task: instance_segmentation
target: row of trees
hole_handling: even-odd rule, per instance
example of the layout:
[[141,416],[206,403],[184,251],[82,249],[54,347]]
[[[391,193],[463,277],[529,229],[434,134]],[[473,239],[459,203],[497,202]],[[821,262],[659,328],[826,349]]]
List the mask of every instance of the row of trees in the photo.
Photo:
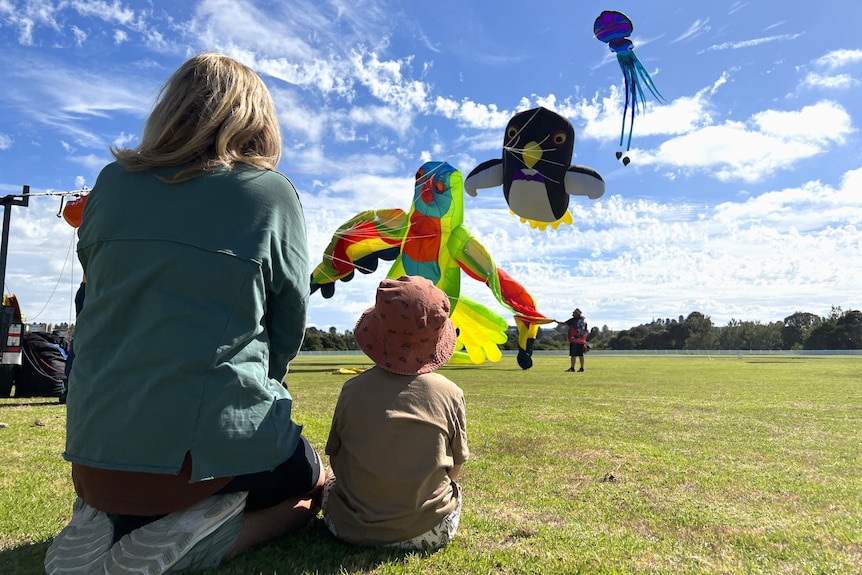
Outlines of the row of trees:
[[822,317],[806,312],[797,312],[779,321],[768,323],[732,320],[724,327],[714,326],[709,316],[694,311],[685,318],[681,317],[677,320],[658,320],[613,334],[602,341],[608,349],[721,349],[725,350],[748,349],[768,350],[773,349],[862,349],[862,312],[855,310],[842,311],[840,307],[833,307],[828,317]]
[[[591,327],[588,340],[593,349],[622,350],[695,350],[862,349],[862,312],[855,310],[844,311],[839,307],[833,307],[829,315],[824,317],[805,312],[797,312],[779,321],[766,324],[733,319],[725,326],[715,326],[709,316],[697,311],[692,312],[686,317],[680,315],[678,319],[659,319],[621,331],[612,331],[607,326]],[[338,332],[334,326],[325,331],[310,326],[306,331],[302,351],[336,351],[359,350],[351,331]],[[566,328],[548,327],[540,329],[534,350],[568,349]],[[509,340],[501,347],[511,350],[517,350],[517,334],[514,328],[510,328]],[[64,323],[54,327],[58,330],[71,332],[74,327]]]
[[[862,349],[862,312],[855,310],[844,311],[839,307],[833,307],[827,318],[805,312],[797,312],[780,321],[765,323],[732,319],[726,326],[715,326],[709,316],[696,311],[676,319],[659,319],[621,331],[612,331],[606,326],[591,328],[588,340],[593,349],[624,350],[666,349],[671,350],[720,350],[826,349]],[[306,331],[303,351],[354,350],[358,349],[351,330],[340,333],[333,326],[326,332],[310,326]],[[548,327],[540,329],[534,350],[568,349],[566,328]],[[511,350],[517,349],[517,334],[511,327],[508,342],[501,347]]]

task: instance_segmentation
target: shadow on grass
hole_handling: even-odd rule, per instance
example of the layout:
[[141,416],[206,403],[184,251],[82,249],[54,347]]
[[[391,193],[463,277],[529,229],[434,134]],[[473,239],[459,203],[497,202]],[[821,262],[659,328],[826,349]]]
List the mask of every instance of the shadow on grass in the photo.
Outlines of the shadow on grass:
[[448,364],[440,368],[449,371],[474,371],[478,368],[487,371],[517,372],[526,371],[530,371],[521,369],[516,363],[488,362],[482,364]]
[[5,574],[26,575],[35,575],[44,574],[44,558],[48,548],[49,542],[44,542],[40,543],[30,543],[10,549],[0,551],[0,571]]
[[[337,540],[325,527],[319,518],[298,533],[284,537],[245,553],[214,570],[202,571],[200,575],[298,574],[333,575],[371,571],[383,564],[400,564],[408,556],[416,553],[397,550],[353,546]],[[30,543],[0,552],[0,573],[12,575],[35,575],[44,574],[44,560],[50,541],[39,543]]]
[[42,401],[37,401],[32,398],[23,397],[19,398],[12,398],[3,398],[8,400],[0,403],[0,408],[9,407],[21,407],[26,406],[26,407],[50,405],[55,405],[59,403],[58,397],[47,398]]
[[285,537],[239,556],[223,565],[220,569],[206,572],[207,575],[272,574],[300,574],[333,575],[372,571],[384,564],[395,565],[403,562],[407,556],[415,553],[389,549],[354,546],[338,541],[328,530],[319,517],[299,533]]
[[794,363],[798,364],[801,360],[804,362],[815,361],[821,358],[798,358],[790,357],[788,358],[781,358],[759,359],[754,359],[746,360],[746,363],[753,364],[785,364]]

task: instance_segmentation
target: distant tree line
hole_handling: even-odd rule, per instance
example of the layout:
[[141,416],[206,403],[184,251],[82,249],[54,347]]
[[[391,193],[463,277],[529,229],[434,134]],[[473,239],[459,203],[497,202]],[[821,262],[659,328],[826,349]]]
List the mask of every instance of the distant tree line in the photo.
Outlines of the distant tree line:
[[855,310],[842,311],[840,307],[833,307],[831,312],[826,318],[805,312],[797,312],[779,321],[766,324],[732,319],[723,327],[714,326],[710,317],[694,311],[684,318],[658,320],[612,334],[600,342],[610,350],[665,349],[767,350],[776,349],[862,349],[862,312]]
[[347,330],[342,333],[338,333],[335,327],[330,327],[328,331],[323,331],[313,327],[306,328],[305,337],[301,350],[304,351],[337,351],[358,350],[359,348],[355,340],[354,335],[352,330]]
[[[607,325],[590,327],[588,341],[592,349],[619,350],[711,350],[846,349],[862,349],[862,312],[855,310],[844,311],[839,307],[833,307],[829,315],[824,317],[805,312],[796,312],[780,321],[764,324],[758,321],[744,321],[732,319],[724,326],[715,326],[708,315],[695,311],[684,317],[659,319],[620,331],[611,331]],[[325,331],[309,326],[302,347],[302,351],[342,351],[359,349],[350,330],[339,333],[334,326]],[[535,350],[568,350],[567,330],[551,323],[540,329],[534,346]],[[511,327],[507,342],[500,347],[510,350],[517,350],[517,332]]]
[[[593,349],[618,350],[747,350],[818,349],[829,350],[862,349],[862,310],[844,310],[834,306],[826,318],[808,312],[796,312],[780,321],[764,324],[758,321],[744,321],[731,319],[726,326],[715,326],[709,316],[695,310],[685,317],[659,319],[620,331],[611,331],[606,324],[599,328],[594,326],[589,329],[588,342]],[[338,332],[334,326],[325,331],[314,327],[307,327],[301,351],[346,351],[359,349],[351,330]],[[567,330],[554,324],[539,329],[534,350],[568,350]],[[500,347],[509,350],[517,350],[517,330],[511,326],[507,342]],[[64,322],[51,328],[71,334],[75,327]]]

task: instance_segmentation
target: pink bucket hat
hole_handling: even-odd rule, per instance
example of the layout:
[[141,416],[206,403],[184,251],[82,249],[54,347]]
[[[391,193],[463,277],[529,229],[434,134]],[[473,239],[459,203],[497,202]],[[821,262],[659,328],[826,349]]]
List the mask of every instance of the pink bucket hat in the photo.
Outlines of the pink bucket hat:
[[457,335],[453,324],[449,318],[450,304],[447,295],[429,280],[418,276],[403,276],[397,279],[386,279],[381,282],[376,293],[376,304],[364,312],[356,324],[354,335],[359,347],[380,367],[395,374],[410,375],[429,373],[450,360],[455,350]]

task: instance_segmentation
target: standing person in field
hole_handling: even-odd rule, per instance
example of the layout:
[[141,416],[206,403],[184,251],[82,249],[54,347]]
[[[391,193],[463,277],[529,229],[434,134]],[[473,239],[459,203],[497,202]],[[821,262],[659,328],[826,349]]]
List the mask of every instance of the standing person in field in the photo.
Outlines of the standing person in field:
[[575,372],[576,358],[580,359],[578,372],[584,372],[584,356],[586,348],[587,330],[587,325],[580,309],[576,308],[572,313],[572,317],[564,322],[555,322],[560,326],[565,326],[568,330],[568,338],[570,349],[569,353],[571,365],[567,372]]
[[325,451],[330,458],[332,469],[324,484],[323,519],[330,531],[339,538],[352,544],[393,547],[411,550],[435,550],[444,546],[454,537],[458,527],[462,502],[461,488],[455,481],[469,454],[466,435],[465,401],[461,388],[434,370],[449,361],[455,350],[456,331],[449,317],[450,304],[447,295],[426,278],[404,276],[383,281],[377,290],[375,306],[362,313],[354,332],[358,345],[377,365],[346,382],[337,402]]
[[268,89],[251,69],[224,55],[207,52],[188,59],[164,85],[136,149],[112,149],[116,161],[103,169],[89,195],[79,230],[78,253],[87,281],[86,301],[76,322],[74,361],[68,395],[65,459],[69,461],[77,498],[69,524],[52,541],[45,558],[46,573],[163,573],[210,569],[257,544],[301,528],[317,514],[324,479],[320,459],[291,418],[292,397],[282,382],[304,336],[310,276],[304,215],[295,187],[275,169],[283,147],[277,117]]

